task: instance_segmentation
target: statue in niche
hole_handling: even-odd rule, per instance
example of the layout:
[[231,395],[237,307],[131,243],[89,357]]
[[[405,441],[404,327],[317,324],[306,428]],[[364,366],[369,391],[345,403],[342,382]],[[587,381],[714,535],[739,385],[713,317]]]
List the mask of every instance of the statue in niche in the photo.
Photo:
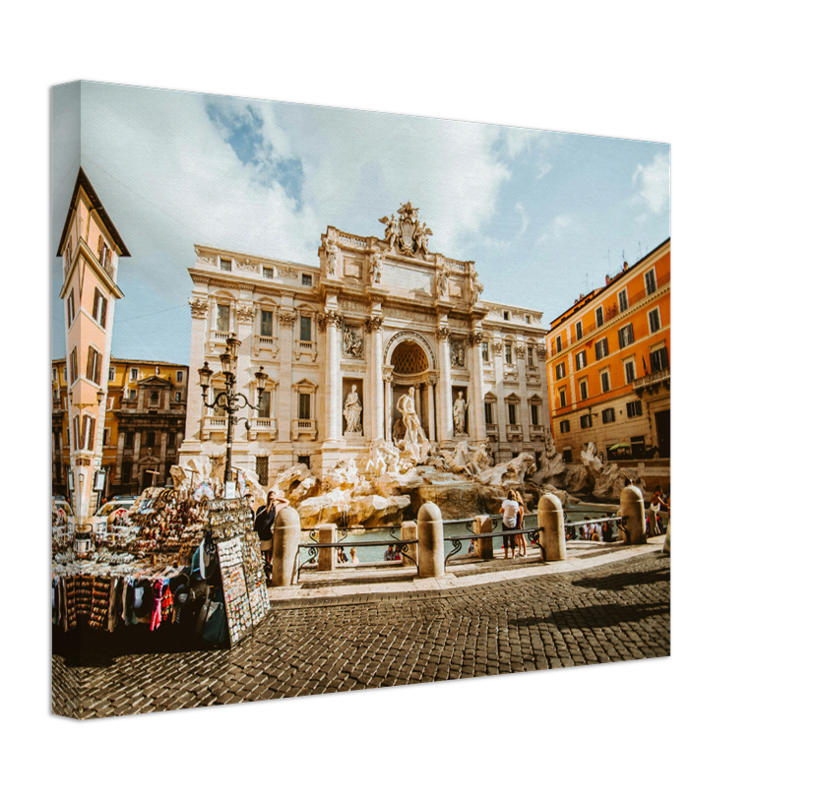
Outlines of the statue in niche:
[[358,358],[362,357],[362,350],[363,344],[361,335],[357,335],[354,329],[350,327],[346,327],[343,336],[343,353],[348,356],[354,358]]
[[344,415],[346,422],[346,434],[362,434],[361,419],[362,406],[356,390],[356,385],[354,384],[351,389],[345,400],[344,407]]
[[441,297],[447,293],[448,287],[448,281],[450,272],[448,268],[445,267],[437,273],[436,287],[438,296]]
[[404,442],[409,445],[416,445],[429,442],[422,428],[421,423],[415,409],[414,394],[414,387],[410,387],[408,393],[402,396],[397,403],[397,410],[402,414],[402,422],[405,429]]
[[370,268],[370,280],[372,284],[379,284],[381,280],[382,269],[381,254],[377,251],[371,255]]
[[464,368],[465,364],[464,361],[465,357],[464,352],[464,346],[463,342],[455,340],[451,342],[450,358],[451,356],[451,366],[459,368]]
[[336,244],[331,241],[326,241],[327,261],[327,274],[332,276],[336,274],[338,264],[339,252]]
[[468,403],[463,396],[463,392],[459,390],[458,396],[453,405],[453,409],[454,431],[456,435],[466,434],[466,414]]

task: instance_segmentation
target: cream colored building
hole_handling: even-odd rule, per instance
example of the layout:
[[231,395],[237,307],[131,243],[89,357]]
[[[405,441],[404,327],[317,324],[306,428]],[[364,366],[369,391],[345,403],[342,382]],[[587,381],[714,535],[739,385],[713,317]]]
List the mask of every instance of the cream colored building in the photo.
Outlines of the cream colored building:
[[[419,220],[416,209],[408,203],[386,220],[384,236],[359,236],[328,227],[318,252],[320,266],[310,266],[196,245],[196,263],[188,269],[193,283],[190,379],[194,385],[205,360],[215,372],[208,402],[224,387],[219,358],[231,331],[239,340],[236,386],[254,405],[258,394],[254,376],[261,366],[269,379],[257,410],[245,409],[251,428],[239,422],[234,429],[233,466],[256,471],[264,485],[278,471],[302,461],[318,472],[353,457],[363,469],[371,445],[378,437],[390,441],[403,438],[399,399],[413,388],[416,409],[428,440],[450,450],[460,441],[490,442],[495,459],[505,460],[522,451],[542,453],[548,418],[543,318],[540,311],[485,302],[473,262],[458,261],[428,250],[429,231]],[[203,406],[201,394],[193,384],[189,391],[186,435],[179,456],[224,454],[227,418]]]

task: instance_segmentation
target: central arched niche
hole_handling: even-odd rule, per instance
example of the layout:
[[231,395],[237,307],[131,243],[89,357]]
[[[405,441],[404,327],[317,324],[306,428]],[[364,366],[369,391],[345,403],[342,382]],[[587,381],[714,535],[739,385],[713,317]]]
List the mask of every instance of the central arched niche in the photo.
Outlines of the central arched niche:
[[428,354],[418,341],[407,336],[397,343],[390,354],[390,365],[393,370],[391,424],[394,438],[401,439],[405,434],[404,425],[398,407],[400,398],[412,388],[414,392],[414,407],[426,435],[430,433],[429,422],[429,405],[432,401],[430,396],[431,388],[428,384],[429,368]]
[[423,373],[428,370],[428,362],[427,357],[423,349],[414,341],[407,340],[398,344],[393,351],[391,359],[391,364],[395,373],[402,375],[415,375]]

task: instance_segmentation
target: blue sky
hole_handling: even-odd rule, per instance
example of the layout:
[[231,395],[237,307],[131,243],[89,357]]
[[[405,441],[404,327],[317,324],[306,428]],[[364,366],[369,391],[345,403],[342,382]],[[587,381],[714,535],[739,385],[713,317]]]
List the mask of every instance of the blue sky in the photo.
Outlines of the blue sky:
[[[133,256],[120,261],[119,284],[126,296],[116,304],[113,341],[114,356],[189,363],[190,316],[187,301],[192,288],[187,269],[195,262],[194,243],[316,265],[320,236],[329,224],[359,235],[381,234],[380,216],[394,214],[407,199],[420,208],[419,216],[434,232],[430,247],[454,259],[475,261],[488,300],[540,309],[547,323],[571,305],[579,294],[601,284],[622,265],[623,253],[630,264],[670,236],[669,146],[665,144],[190,93],[84,82],[54,95],[52,115],[52,255],[61,232],[81,158],[82,165]],[[52,356],[64,356],[63,306],[58,297],[62,264],[52,259]],[[81,134],[73,109],[81,109]]]

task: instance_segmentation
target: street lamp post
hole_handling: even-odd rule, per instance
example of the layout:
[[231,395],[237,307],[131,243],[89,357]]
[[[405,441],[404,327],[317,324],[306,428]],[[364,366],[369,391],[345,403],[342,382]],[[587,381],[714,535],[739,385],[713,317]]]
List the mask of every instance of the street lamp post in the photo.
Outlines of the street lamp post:
[[[221,369],[225,383],[225,390],[218,393],[211,402],[207,402],[207,396],[213,374],[206,361],[203,367],[198,370],[202,389],[202,405],[210,409],[223,408],[227,416],[227,440],[224,479],[225,485],[232,480],[232,460],[233,426],[238,420],[237,412],[244,408],[258,409],[268,377],[262,367],[255,373],[258,395],[257,403],[253,405],[244,394],[235,391],[237,360],[237,352],[241,343],[231,331],[226,342],[225,352],[220,355]],[[245,416],[244,421],[247,431],[251,426],[251,420]]]

